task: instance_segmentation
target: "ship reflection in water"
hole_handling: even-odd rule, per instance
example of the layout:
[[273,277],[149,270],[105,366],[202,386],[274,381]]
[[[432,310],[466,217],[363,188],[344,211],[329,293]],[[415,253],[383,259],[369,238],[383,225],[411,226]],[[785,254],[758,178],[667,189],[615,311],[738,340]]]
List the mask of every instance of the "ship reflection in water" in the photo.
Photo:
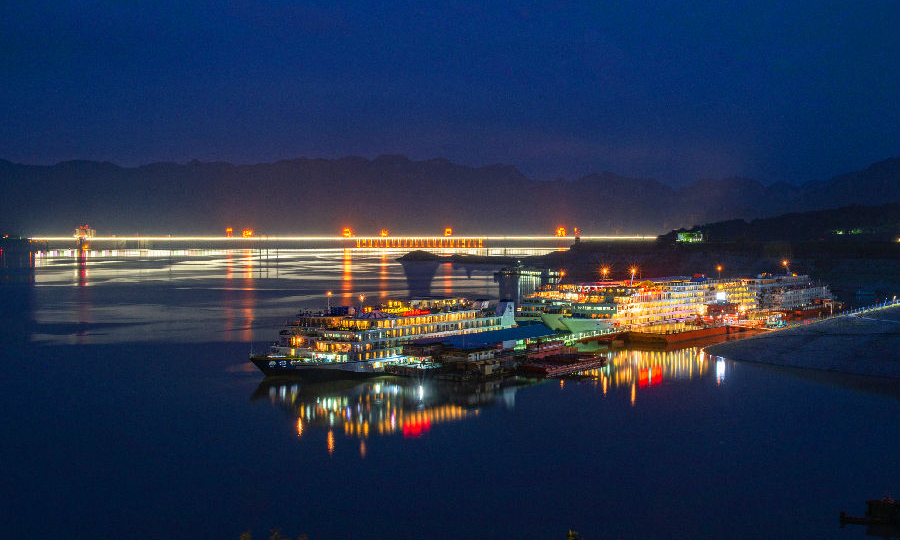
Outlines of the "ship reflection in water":
[[710,362],[715,362],[716,385],[720,385],[724,382],[726,373],[726,364],[723,359],[708,356],[698,346],[674,350],[664,351],[615,350],[606,353],[609,360],[604,367],[583,372],[578,378],[584,381],[589,381],[602,389],[604,395],[612,389],[624,388],[629,389],[630,400],[633,406],[638,398],[638,390],[648,390],[663,384],[702,378],[710,373]]
[[365,456],[366,448],[363,440],[371,436],[401,435],[405,438],[419,437],[439,424],[459,421],[478,416],[482,407],[500,404],[511,410],[515,404],[515,395],[519,387],[535,384],[539,381],[531,379],[511,378],[473,383],[461,383],[431,380],[426,381],[393,377],[382,377],[377,379],[362,381],[334,381],[310,383],[295,381],[273,381],[266,379],[255,390],[251,400],[267,399],[272,403],[283,408],[296,419],[297,436],[302,436],[310,430],[328,430],[327,445],[330,454],[334,447],[334,432],[342,432],[345,436],[360,439],[360,454]]
[[[405,438],[420,437],[437,425],[477,417],[483,407],[499,404],[513,410],[518,389],[544,382],[540,379],[514,377],[471,383],[464,383],[436,380],[421,380],[393,377],[381,377],[364,381],[352,380],[309,383],[300,381],[265,379],[256,389],[251,399],[267,401],[282,408],[295,419],[294,424],[298,436],[306,436],[309,431],[327,431],[326,440],[329,453],[334,451],[336,432],[360,440],[360,454],[364,457],[366,453],[365,441],[368,437],[400,435]],[[573,385],[591,385],[601,388],[603,395],[620,396],[635,405],[641,393],[663,385],[714,376],[717,385],[724,383],[726,364],[724,360],[706,356],[698,347],[668,351],[619,350],[606,352],[610,359],[607,365],[559,380],[559,388],[564,391]]]

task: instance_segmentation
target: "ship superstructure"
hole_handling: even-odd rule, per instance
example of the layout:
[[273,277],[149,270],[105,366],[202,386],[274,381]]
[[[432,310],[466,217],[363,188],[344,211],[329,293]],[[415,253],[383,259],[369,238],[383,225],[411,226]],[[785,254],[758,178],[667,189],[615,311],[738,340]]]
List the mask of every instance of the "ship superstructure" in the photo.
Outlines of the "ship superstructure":
[[744,279],[758,299],[759,309],[769,311],[781,311],[800,310],[823,306],[833,302],[833,295],[828,285],[813,280],[807,275],[783,274],[760,274],[756,277]]

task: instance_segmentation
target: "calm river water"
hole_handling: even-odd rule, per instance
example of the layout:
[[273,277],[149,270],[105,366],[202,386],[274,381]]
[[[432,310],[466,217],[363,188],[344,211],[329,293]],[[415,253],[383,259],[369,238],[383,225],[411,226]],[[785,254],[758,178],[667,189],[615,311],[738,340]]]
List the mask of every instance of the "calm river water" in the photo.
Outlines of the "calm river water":
[[872,390],[858,380],[709,359],[695,348],[669,352],[616,351],[610,366],[581,380],[521,381],[464,386],[385,378],[360,383],[268,384],[247,360],[248,351],[276,338],[281,323],[301,308],[324,306],[328,290],[333,304],[433,294],[493,298],[515,292],[507,283],[502,294],[490,267],[395,262],[398,252],[323,250],[300,250],[263,253],[239,250],[214,252],[144,252],[94,253],[82,260],[66,253],[36,258],[33,271],[6,270],[0,276],[2,409],[0,537],[7,538],[238,538],[248,530],[254,538],[267,538],[274,527],[290,538],[511,538],[564,539],[571,528],[588,538],[865,538],[865,527],[838,528],[839,511],[862,516],[866,499],[900,494],[900,409],[896,395]]

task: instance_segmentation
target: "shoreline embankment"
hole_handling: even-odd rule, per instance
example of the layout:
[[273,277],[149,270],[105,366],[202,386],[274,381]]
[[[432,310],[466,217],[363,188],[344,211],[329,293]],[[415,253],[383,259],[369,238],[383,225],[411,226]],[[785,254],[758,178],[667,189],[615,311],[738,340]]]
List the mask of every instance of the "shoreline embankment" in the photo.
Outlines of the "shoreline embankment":
[[712,345],[704,349],[707,354],[741,362],[748,362],[888,378],[900,379],[900,305],[832,318],[822,321],[771,332],[738,340]]

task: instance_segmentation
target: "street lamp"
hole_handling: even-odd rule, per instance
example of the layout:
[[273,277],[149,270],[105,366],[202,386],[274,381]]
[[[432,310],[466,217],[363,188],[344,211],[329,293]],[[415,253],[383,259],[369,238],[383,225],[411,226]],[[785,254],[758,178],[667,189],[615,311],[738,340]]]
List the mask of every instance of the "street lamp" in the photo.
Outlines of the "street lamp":
[[326,293],[327,303],[327,313],[331,314],[330,313],[330,299],[332,295],[332,293],[331,291],[327,291]]
[[717,264],[716,269],[718,273],[718,278],[721,279],[721,276],[722,266]]
[[635,275],[637,271],[638,270],[634,267],[633,267],[631,268],[630,269],[631,277],[631,281],[630,286],[633,286],[633,283]]
[[361,305],[361,310],[364,306],[364,304],[363,304],[366,297],[364,294],[360,294],[359,297],[359,298]]
[[602,268],[601,269],[601,273],[604,281],[608,279],[607,278],[609,273],[609,269],[608,267],[604,267]]
[[785,259],[785,260],[782,261],[782,265],[785,269],[786,274],[789,274],[790,272],[789,265],[789,261]]

